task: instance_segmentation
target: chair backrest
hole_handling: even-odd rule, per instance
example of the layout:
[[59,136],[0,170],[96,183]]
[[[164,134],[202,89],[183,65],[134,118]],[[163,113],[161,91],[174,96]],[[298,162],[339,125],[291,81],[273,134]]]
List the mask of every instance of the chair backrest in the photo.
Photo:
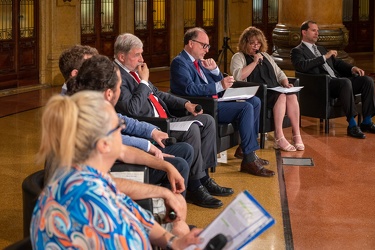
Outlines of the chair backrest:
[[32,250],[31,242],[30,237],[27,237],[10,245],[3,249],[6,250]]
[[38,198],[40,193],[41,193],[44,186],[44,170],[39,170],[25,178],[22,184],[23,209],[23,233],[24,237],[28,237],[30,234],[30,225],[33,211]]

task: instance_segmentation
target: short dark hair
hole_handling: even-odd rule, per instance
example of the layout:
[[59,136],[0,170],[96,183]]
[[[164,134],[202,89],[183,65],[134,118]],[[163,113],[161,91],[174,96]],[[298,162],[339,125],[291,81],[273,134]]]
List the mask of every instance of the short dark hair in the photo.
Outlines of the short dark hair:
[[116,64],[113,63],[107,56],[101,55],[97,55],[85,60],[79,70],[77,75],[69,80],[67,83],[68,92],[67,90],[67,95],[72,95],[77,92],[84,90],[91,90],[104,92],[105,90],[110,89],[114,90],[118,81],[117,71],[119,70]]
[[85,55],[97,55],[98,53],[97,49],[86,45],[81,45],[77,44],[67,49],[62,52],[59,58],[59,68],[66,82],[69,79],[73,70],[79,70],[82,64],[85,59]]
[[306,20],[308,21],[304,21],[301,26],[300,29],[300,30],[302,34],[302,30],[308,30],[310,24],[316,24],[316,22],[311,20]]

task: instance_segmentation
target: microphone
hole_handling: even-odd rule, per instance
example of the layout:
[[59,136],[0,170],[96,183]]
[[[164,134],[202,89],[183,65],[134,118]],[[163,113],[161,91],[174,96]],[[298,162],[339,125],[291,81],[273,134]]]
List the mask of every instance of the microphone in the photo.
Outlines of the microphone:
[[218,234],[209,241],[203,250],[220,250],[224,248],[227,243],[227,240],[226,236],[220,233],[221,234]]
[[177,218],[177,214],[172,210],[171,210],[168,215],[169,219],[172,221],[176,219]]
[[170,138],[162,139],[161,142],[166,146],[174,145],[176,142],[176,138],[172,137],[168,137]]
[[194,109],[195,113],[199,113],[202,109],[202,106],[198,104],[199,105],[195,106],[195,111]]
[[[262,61],[264,61],[260,58],[258,61],[259,64],[262,65]],[[258,51],[257,49],[256,54],[260,53],[259,49]]]

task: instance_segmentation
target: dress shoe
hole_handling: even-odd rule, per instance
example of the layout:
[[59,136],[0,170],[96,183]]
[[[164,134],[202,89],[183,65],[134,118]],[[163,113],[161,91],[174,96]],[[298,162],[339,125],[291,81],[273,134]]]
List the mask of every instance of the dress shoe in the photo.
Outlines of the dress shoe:
[[295,138],[296,138],[300,137],[301,139],[301,135],[293,135],[292,138],[292,144],[296,149],[298,151],[304,151],[305,149],[305,147],[303,143],[297,143],[295,142]]
[[239,146],[238,146],[235,152],[234,156],[239,159],[243,159],[243,152],[241,147]]
[[356,126],[354,126],[350,128],[348,126],[347,131],[347,135],[353,137],[361,139],[365,139],[366,138],[365,134],[361,131],[360,127]]
[[364,132],[375,133],[375,124],[371,122],[370,124],[360,124],[360,128],[362,132]]
[[[234,156],[239,159],[243,159],[243,152],[241,147],[239,146],[236,150]],[[261,158],[256,155],[256,159],[257,157],[256,161],[257,161],[262,165],[269,165],[269,161]]]
[[202,184],[196,191],[190,192],[192,191],[187,191],[186,198],[186,202],[194,204],[202,207],[209,208],[218,208],[224,205],[223,204],[220,200],[219,200],[210,195],[207,190]]
[[209,178],[203,185],[211,195],[218,196],[229,196],[233,194],[234,192],[232,188],[222,187],[217,184],[212,178]]
[[270,177],[275,175],[275,172],[271,170],[269,170],[265,168],[260,164],[256,161],[246,163],[243,161],[242,160],[240,172],[243,172],[258,176],[265,177]]
[[263,159],[259,157],[255,154],[256,158],[256,160],[259,164],[263,166],[268,165],[269,165],[269,161],[265,159]]

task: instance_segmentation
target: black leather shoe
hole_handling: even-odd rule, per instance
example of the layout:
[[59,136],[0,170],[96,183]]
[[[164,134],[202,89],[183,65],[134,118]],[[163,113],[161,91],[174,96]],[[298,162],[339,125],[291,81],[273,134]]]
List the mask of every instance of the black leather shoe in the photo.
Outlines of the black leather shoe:
[[365,134],[361,131],[360,127],[356,126],[349,128],[348,126],[347,131],[347,135],[353,137],[361,139],[365,139],[366,138]]
[[224,205],[223,204],[223,203],[209,194],[209,193],[203,185],[201,185],[195,192],[187,191],[186,198],[186,202],[194,204],[202,207],[209,208],[218,208]]
[[375,133],[375,124],[373,123],[369,124],[360,124],[360,128],[362,132],[364,132]]
[[217,184],[212,178],[209,178],[203,185],[211,195],[218,196],[229,196],[233,194],[234,192],[232,188],[222,187]]
[[243,172],[258,176],[265,177],[271,177],[275,175],[275,172],[271,170],[269,170],[265,168],[260,164],[256,161],[246,163],[243,161],[242,160],[240,172]]

